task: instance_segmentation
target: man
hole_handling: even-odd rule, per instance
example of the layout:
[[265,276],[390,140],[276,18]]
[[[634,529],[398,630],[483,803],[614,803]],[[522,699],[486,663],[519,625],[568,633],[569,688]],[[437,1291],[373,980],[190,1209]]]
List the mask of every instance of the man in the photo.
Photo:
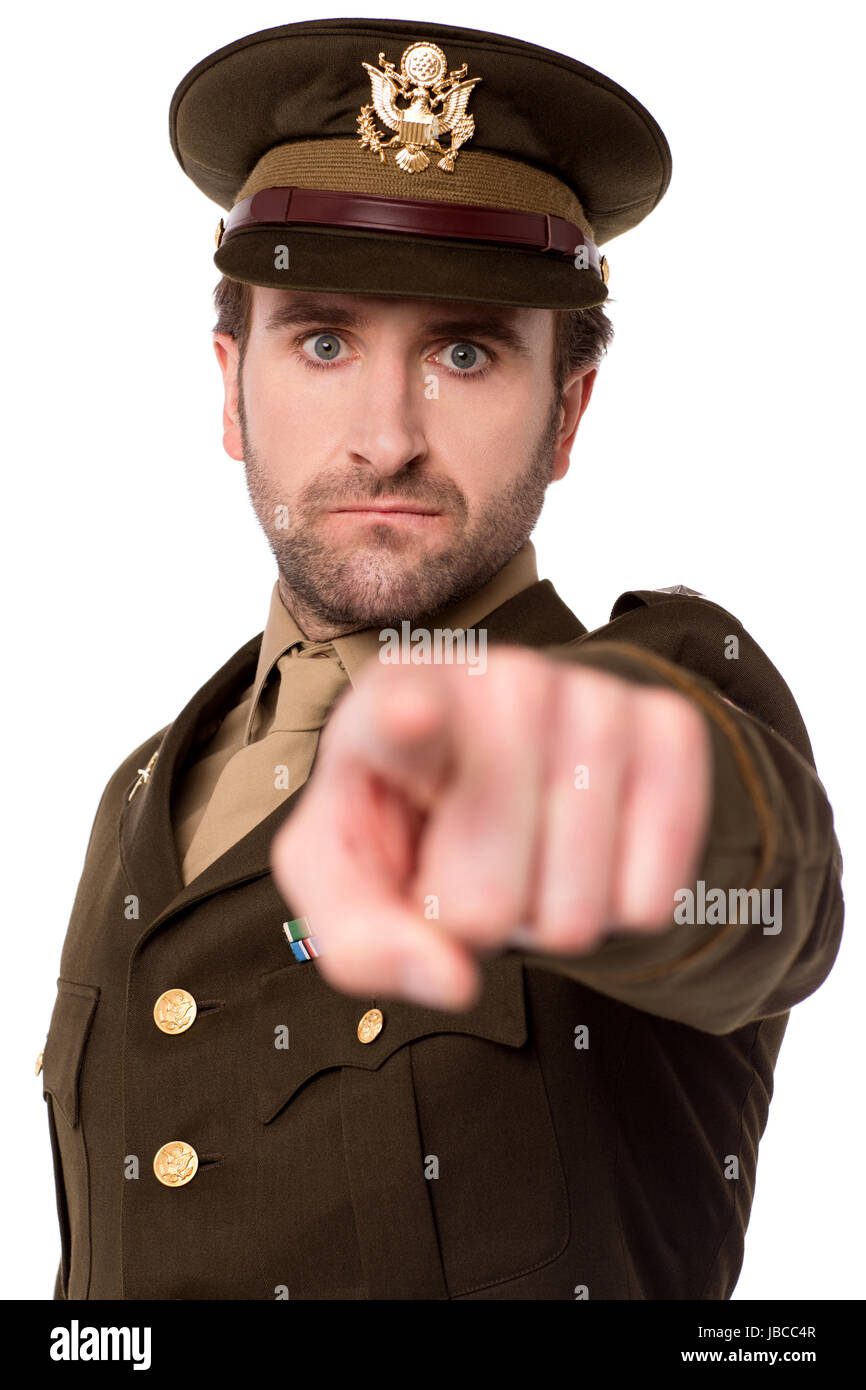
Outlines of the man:
[[278,562],[267,625],[116,771],[101,798],[65,945],[43,1069],[63,1246],[54,1296],[73,1299],[728,1299],[738,1277],[774,1067],[791,1007],[821,985],[839,949],[841,855],[805,728],[781,676],[733,615],[686,588],[621,594],[607,625],[590,633],[537,573],[530,536],[550,482],[561,478],[607,342],[605,241],[637,224],[660,200],[670,177],[670,151],[655,121],[627,91],[572,59],[499,35],[404,21],[323,20],[265,30],[209,56],[182,81],[171,104],[171,142],[185,172],[229,213],[218,229],[217,357],[224,378],[224,447],[245,465],[253,505]]

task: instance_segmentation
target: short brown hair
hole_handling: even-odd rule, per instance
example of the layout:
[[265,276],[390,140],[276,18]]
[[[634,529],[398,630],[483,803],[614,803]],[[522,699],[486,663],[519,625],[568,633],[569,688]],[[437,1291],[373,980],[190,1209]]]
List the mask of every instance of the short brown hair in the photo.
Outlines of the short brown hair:
[[[557,399],[561,393],[565,379],[570,372],[592,364],[599,364],[613,338],[615,329],[600,305],[584,309],[556,310],[553,376]],[[251,327],[252,311],[252,288],[249,284],[223,276],[215,288],[213,297],[218,319],[212,331],[228,334],[237,340],[239,351],[239,363],[242,368]]]

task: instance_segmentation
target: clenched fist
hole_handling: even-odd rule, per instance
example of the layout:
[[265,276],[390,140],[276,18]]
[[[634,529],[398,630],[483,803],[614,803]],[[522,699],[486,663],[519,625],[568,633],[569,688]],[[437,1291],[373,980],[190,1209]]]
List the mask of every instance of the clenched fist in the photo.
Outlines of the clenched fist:
[[671,925],[675,892],[693,879],[705,843],[712,797],[712,751],[707,719],[687,697],[546,657],[522,647],[501,645],[490,652],[483,675],[457,664],[385,665],[372,661],[336,704],[320,737],[319,757],[302,799],[272,843],[271,862],[275,883],[297,916],[307,916],[322,953],[317,966],[333,988],[352,994],[406,999],[444,1009],[463,1010],[475,1003],[481,982],[476,958],[511,947],[558,954],[584,954],[611,931],[652,932]]

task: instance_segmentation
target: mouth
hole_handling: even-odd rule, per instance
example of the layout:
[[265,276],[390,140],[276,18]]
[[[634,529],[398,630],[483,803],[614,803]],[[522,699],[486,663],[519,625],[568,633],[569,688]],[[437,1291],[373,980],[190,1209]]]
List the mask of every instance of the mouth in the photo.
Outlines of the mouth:
[[410,503],[396,502],[392,503],[384,502],[385,503],[355,504],[333,509],[335,514],[350,513],[356,513],[382,515],[390,515],[435,516],[441,513],[422,506],[417,506]]
[[374,524],[389,531],[406,534],[437,530],[445,515],[411,503],[385,503],[355,504],[331,510],[329,516],[330,523],[339,530],[365,524]]

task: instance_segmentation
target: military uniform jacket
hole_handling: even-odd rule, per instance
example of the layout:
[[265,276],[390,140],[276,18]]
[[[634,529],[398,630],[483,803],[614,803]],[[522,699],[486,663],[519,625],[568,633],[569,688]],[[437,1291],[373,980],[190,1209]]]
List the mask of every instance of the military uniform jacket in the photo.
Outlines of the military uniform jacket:
[[[170,825],[171,788],[195,740],[252,680],[261,636],[248,642],[200,690],[173,723],[133,752],[110,779],[99,804],[62,954],[58,991],[44,1053],[43,1083],[54,1159],[62,1254],[55,1299],[726,1299],[737,1281],[776,1060],[791,1007],[821,984],[836,957],[842,928],[841,861],[830,809],[795,702],[777,670],[731,614],[689,591],[639,591],[620,596],[608,624],[589,633],[544,579],[508,600],[484,620],[489,642],[519,643],[632,680],[678,688],[700,703],[712,731],[715,809],[699,876],[711,887],[782,889],[785,915],[776,935],[742,923],[675,924],[654,936],[611,935],[585,956],[553,957],[510,950],[484,963],[482,997],[464,1014],[335,992],[312,962],[293,959],[281,926],[297,914],[278,895],[267,864],[271,839],[304,787],[184,888]],[[153,1173],[154,1154],[177,1138],[195,1147],[200,1167],[187,1185],[169,1189]],[[189,990],[198,1004],[194,1026],[174,1037],[154,1025],[154,1002],[173,986]],[[383,1030],[367,1045],[359,1040],[357,1022],[374,1003],[384,1014]],[[140,770],[158,749],[151,776],[129,799]]]

